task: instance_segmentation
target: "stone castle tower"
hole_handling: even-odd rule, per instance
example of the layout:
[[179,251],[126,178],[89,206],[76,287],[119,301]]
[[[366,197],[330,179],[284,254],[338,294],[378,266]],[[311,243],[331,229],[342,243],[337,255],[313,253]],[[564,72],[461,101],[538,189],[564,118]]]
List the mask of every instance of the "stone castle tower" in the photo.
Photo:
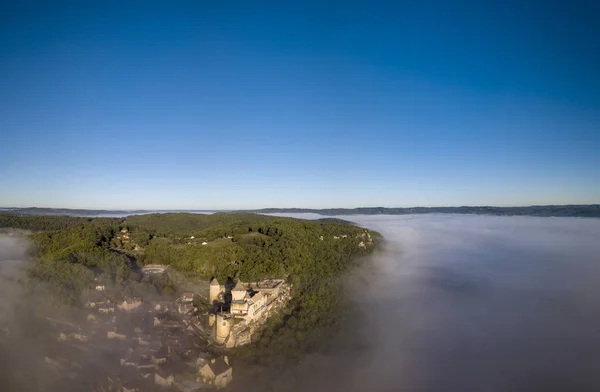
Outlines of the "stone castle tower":
[[213,304],[218,298],[221,291],[221,287],[217,279],[213,278],[210,282],[209,295],[209,300],[210,304]]
[[229,335],[231,327],[231,321],[229,317],[226,318],[222,313],[218,313],[216,317],[215,329],[216,329],[215,337],[215,341],[219,344],[223,344]]
[[240,301],[245,299],[247,294],[247,290],[244,284],[240,281],[238,281],[234,287],[231,292],[233,301]]

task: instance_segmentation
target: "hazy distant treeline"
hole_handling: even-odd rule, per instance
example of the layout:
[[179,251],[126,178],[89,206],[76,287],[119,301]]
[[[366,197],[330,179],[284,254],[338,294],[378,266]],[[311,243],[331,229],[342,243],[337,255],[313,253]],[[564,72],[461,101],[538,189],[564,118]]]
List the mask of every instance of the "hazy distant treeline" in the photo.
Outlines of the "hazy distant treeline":
[[[492,215],[517,216],[521,215],[526,216],[585,217],[600,217],[600,203],[590,205],[543,205],[515,207],[471,206],[445,207],[414,207],[404,208],[370,207],[348,208],[312,209],[302,208],[269,208],[253,210],[238,210],[239,213],[246,212],[259,213],[314,213],[328,216],[345,215],[373,215],[384,214],[393,215],[439,213],[473,214]],[[6,208],[0,210],[4,214],[29,216],[42,215],[55,215],[89,217],[102,216],[119,216],[152,214],[154,211],[142,210],[129,211],[119,210],[98,210],[39,208],[32,207],[30,208]],[[186,212],[194,213],[201,212],[213,212],[215,211],[191,210]],[[177,211],[163,211],[167,212],[179,212]]]
[[393,215],[416,214],[441,213],[472,214],[514,216],[569,217],[600,217],[600,204],[592,205],[556,205],[512,207],[471,206],[449,207],[421,207],[399,208],[374,207],[348,208],[315,209],[293,208],[272,208],[255,210],[252,212],[263,213],[313,213],[332,216],[341,215],[373,215],[384,214]]

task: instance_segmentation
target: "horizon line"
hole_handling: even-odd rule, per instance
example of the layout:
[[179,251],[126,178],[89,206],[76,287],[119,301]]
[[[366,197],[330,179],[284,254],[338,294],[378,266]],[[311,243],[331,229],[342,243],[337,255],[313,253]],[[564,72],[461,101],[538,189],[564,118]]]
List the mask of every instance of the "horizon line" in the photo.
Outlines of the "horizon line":
[[134,212],[138,211],[149,212],[155,211],[160,212],[184,212],[188,211],[209,212],[243,212],[267,210],[346,210],[369,209],[406,209],[429,208],[516,208],[539,207],[567,207],[600,206],[600,203],[592,203],[590,204],[538,204],[516,205],[454,205],[420,206],[401,207],[397,206],[393,207],[375,206],[343,207],[272,207],[250,208],[229,208],[225,209],[195,208],[161,208],[151,209],[129,208],[87,208],[65,207],[39,207],[35,206],[21,207],[0,207],[0,211],[5,210],[38,209],[61,210],[105,211],[110,212]]

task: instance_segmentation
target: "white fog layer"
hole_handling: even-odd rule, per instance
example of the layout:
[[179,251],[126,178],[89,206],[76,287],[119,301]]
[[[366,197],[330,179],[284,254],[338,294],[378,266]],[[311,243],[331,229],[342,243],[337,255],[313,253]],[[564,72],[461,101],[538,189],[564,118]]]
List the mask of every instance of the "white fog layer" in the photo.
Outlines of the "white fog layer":
[[[600,219],[504,217],[440,214],[435,215],[381,216],[351,216],[339,217],[380,232],[386,241],[381,252],[369,260],[375,268],[352,284],[350,293],[362,316],[344,326],[337,344],[339,348],[327,358],[314,358],[324,365],[302,386],[322,390],[338,387],[351,391],[375,390],[428,391],[537,391],[600,390]],[[312,216],[294,215],[298,217],[316,218]]]
[[[243,390],[251,392],[268,390],[287,391],[455,391],[600,391],[600,219],[513,217],[439,214],[435,215],[374,216],[350,216],[340,217],[381,233],[385,240],[373,256],[365,257],[348,278],[346,285],[351,306],[337,337],[320,352],[307,354],[298,366],[284,369],[266,386],[251,379],[242,381]],[[3,363],[0,379],[9,380],[3,391],[53,391],[84,390],[85,383],[50,384],[43,358],[49,350],[30,314],[36,308],[24,299],[25,287],[20,280],[30,263],[26,240],[0,235],[0,320],[19,327],[0,331],[0,358]],[[85,368],[98,369],[103,359],[82,355],[78,360]],[[291,215],[312,219],[321,217],[313,214]]]

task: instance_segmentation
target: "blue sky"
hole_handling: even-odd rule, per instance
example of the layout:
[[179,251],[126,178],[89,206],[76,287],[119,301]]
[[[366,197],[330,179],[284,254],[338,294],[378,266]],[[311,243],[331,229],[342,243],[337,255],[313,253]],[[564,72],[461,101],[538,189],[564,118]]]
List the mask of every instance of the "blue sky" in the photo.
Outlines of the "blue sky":
[[109,1],[38,4],[27,1],[0,9],[0,206],[39,206],[93,208],[140,208],[223,209],[232,208],[563,204],[600,203],[600,51],[596,37],[600,36],[600,8],[591,1],[536,5],[531,2],[373,2],[163,2],[129,2],[127,6]]

